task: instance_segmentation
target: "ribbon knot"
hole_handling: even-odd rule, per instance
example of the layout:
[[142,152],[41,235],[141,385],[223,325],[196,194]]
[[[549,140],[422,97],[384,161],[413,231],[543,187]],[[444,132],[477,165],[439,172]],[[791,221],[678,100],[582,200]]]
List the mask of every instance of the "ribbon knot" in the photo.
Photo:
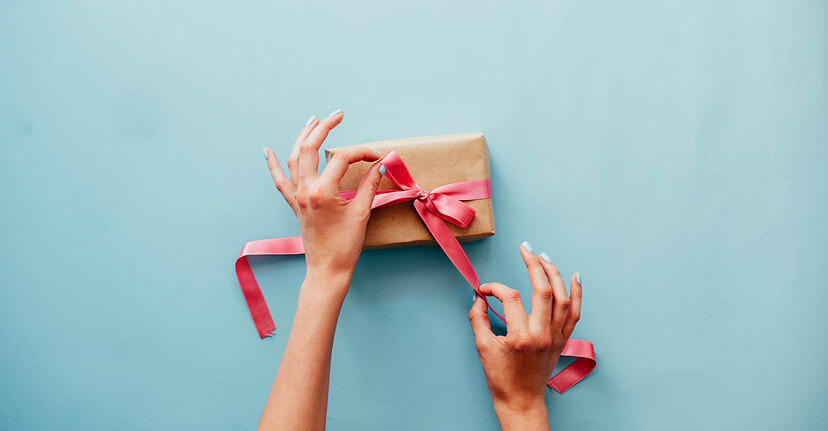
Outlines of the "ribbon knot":
[[[386,169],[386,176],[402,190],[382,190],[377,193],[372,208],[385,207],[413,199],[415,208],[425,222],[427,216],[423,216],[423,212],[427,211],[445,221],[466,229],[475,217],[475,211],[461,200],[481,199],[481,196],[490,196],[490,180],[476,180],[454,183],[438,187],[430,191],[417,185],[401,158],[392,150],[383,157],[380,161]],[[342,198],[351,198],[350,193],[341,193]],[[431,232],[432,228],[426,222]]]

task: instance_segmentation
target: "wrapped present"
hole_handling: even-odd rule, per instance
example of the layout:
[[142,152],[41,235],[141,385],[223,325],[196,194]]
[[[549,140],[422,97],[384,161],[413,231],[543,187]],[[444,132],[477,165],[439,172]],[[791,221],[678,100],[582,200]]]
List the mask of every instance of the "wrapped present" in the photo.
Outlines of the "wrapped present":
[[[385,155],[392,151],[402,159],[415,182],[426,194],[432,192],[439,193],[441,186],[479,180],[488,180],[490,176],[488,153],[485,139],[482,132],[399,139],[367,143],[358,145],[376,150]],[[435,245],[434,239],[413,205],[392,205],[374,209],[368,224],[364,244],[364,248],[378,248],[429,245]],[[449,222],[449,228],[454,236],[462,242],[481,239],[495,234],[495,225],[491,198],[464,200],[462,202],[474,211],[474,217],[465,228]],[[340,183],[340,189],[344,191],[355,190],[371,164],[367,162],[359,162],[351,165]],[[390,178],[384,177],[380,184],[380,190],[396,190],[400,189]],[[327,161],[337,152],[351,147],[325,149]]]

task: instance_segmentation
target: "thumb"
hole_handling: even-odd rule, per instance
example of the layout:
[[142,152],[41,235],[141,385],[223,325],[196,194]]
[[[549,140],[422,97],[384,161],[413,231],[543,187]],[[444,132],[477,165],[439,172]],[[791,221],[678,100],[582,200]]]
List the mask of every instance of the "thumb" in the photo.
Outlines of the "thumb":
[[469,320],[476,340],[481,341],[490,336],[495,336],[491,330],[490,322],[488,317],[486,304],[477,292],[475,292],[475,298],[469,313]]
[[358,187],[357,192],[352,202],[359,207],[362,208],[370,209],[372,203],[382,177],[379,171],[381,166],[379,163],[375,163],[366,173],[362,179]]

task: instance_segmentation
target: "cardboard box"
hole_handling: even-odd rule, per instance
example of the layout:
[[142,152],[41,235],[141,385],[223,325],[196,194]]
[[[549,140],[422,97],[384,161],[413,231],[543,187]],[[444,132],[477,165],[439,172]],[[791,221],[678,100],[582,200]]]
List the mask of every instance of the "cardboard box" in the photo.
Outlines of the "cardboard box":
[[[428,191],[443,185],[456,182],[490,178],[488,151],[483,133],[458,134],[389,140],[356,145],[376,150],[384,154],[392,150],[399,154],[417,184]],[[374,209],[367,227],[364,248],[404,247],[436,244],[431,235],[409,201],[388,207]],[[476,216],[466,230],[448,223],[453,234],[461,241],[473,241],[493,235],[495,231],[494,217],[491,199],[463,201],[476,211]],[[367,162],[359,162],[351,165],[340,183],[340,190],[356,190],[360,181],[371,164]],[[387,178],[383,177],[379,188],[398,190],[397,186]],[[325,149],[327,161],[336,152],[353,146]]]

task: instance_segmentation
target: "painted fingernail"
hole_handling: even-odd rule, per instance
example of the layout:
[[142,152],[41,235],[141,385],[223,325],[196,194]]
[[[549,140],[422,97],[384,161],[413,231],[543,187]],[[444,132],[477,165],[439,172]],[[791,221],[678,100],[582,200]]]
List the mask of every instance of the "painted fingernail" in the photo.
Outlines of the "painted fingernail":
[[342,113],[342,110],[340,109],[338,109],[334,111],[327,117],[332,117],[341,113]]
[[267,148],[263,148],[264,156],[266,160],[269,158],[269,154]]
[[381,175],[385,175],[386,173],[386,168],[383,166],[381,166],[379,170],[379,172]]
[[521,246],[525,248],[528,252],[532,252],[533,250],[531,245],[526,241],[525,241],[521,243]]
[[551,257],[545,252],[541,252],[539,255],[540,258],[544,260],[548,263],[552,263],[551,261]]
[[580,272],[576,274],[576,280],[579,286],[582,286],[582,276]]
[[313,115],[307,120],[306,125],[307,126],[311,125],[317,117],[314,115]]
[[371,151],[379,155],[382,155],[380,151],[373,149],[371,149]]

